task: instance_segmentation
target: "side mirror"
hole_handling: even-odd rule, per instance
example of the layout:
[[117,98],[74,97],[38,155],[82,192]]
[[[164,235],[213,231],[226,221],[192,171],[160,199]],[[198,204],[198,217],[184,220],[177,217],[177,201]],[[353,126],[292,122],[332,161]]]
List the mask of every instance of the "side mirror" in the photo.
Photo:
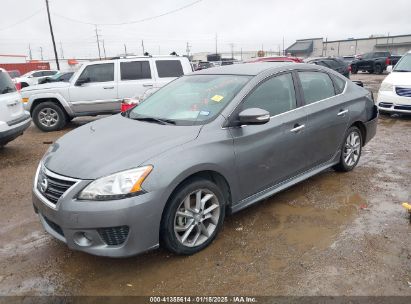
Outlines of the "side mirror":
[[390,73],[393,71],[393,66],[392,65],[388,65],[386,69],[387,72]]
[[270,115],[268,111],[258,108],[250,108],[244,110],[239,113],[238,118],[239,116],[239,121],[241,124],[250,125],[258,125],[267,123],[270,119]]
[[75,85],[77,86],[81,86],[86,83],[89,83],[90,82],[90,78],[86,77],[87,78],[80,78],[76,81]]

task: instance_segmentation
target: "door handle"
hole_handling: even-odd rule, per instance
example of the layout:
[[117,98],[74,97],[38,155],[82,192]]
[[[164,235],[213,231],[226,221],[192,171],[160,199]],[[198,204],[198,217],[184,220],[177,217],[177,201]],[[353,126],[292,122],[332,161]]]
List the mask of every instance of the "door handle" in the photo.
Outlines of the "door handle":
[[103,87],[103,89],[114,89],[114,86],[105,86],[107,87]]
[[143,87],[153,87],[153,84],[143,84]]
[[293,126],[295,127],[289,131],[292,132],[296,133],[305,128],[305,125],[304,124],[302,125],[297,124]]
[[348,111],[347,109],[343,110],[339,110],[341,111],[337,114],[337,116],[341,116],[349,112]]

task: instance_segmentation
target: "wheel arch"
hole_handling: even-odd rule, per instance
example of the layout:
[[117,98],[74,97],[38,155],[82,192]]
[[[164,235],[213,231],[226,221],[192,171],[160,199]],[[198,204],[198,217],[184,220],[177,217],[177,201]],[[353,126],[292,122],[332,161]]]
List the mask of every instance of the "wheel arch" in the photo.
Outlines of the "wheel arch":
[[362,146],[364,146],[366,138],[367,133],[365,125],[362,121],[354,121],[356,122],[352,123],[350,127],[356,126],[354,127],[356,127],[360,130],[362,139]]

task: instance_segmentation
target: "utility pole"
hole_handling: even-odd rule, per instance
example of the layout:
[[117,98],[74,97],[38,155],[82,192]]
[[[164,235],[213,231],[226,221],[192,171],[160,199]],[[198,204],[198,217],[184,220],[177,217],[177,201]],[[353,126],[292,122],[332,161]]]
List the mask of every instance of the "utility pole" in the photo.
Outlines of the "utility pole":
[[145,52],[144,42],[143,39],[141,42],[143,53],[144,56]]
[[217,32],[215,35],[215,54],[217,54]]
[[283,35],[282,46],[282,54],[284,57],[285,53],[285,42],[284,37]]
[[127,49],[126,44],[124,44],[124,48],[125,56],[127,56]]
[[240,60],[242,61],[243,60],[243,56],[242,47],[240,50]]
[[48,19],[51,36],[53,45],[54,52],[57,69],[57,70],[61,70],[60,69],[57,52],[56,47],[53,30],[51,20],[49,7],[49,3],[48,0],[45,0],[46,4]]
[[186,45],[186,49],[187,57],[189,57],[190,53],[190,49],[191,45],[190,47],[189,42],[187,42]]
[[234,44],[232,43],[230,43],[231,53],[231,58],[234,59]]
[[41,46],[40,48],[41,60],[43,60],[43,49]]
[[106,54],[105,45],[104,40],[102,40],[102,44],[103,48],[104,58],[107,59]]
[[29,45],[29,57],[31,61],[32,59],[32,52],[30,44]]
[[99,58],[101,61],[101,54],[99,40],[98,29],[96,24],[95,26],[96,42],[97,42],[98,50]]
[[62,43],[60,40],[60,48],[61,58],[64,59],[64,54],[63,50]]

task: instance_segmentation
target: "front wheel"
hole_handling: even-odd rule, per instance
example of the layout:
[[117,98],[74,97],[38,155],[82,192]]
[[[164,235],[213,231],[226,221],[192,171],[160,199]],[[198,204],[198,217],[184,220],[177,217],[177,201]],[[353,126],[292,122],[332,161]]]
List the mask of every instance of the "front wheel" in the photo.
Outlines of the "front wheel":
[[171,199],[164,211],[161,227],[161,238],[162,244],[168,250],[177,254],[189,255],[197,252],[208,246],[213,240],[221,228],[225,215],[225,197],[217,185],[210,181],[205,179],[195,178],[183,184]]
[[47,132],[61,130],[66,124],[66,114],[60,106],[53,102],[42,102],[35,107],[32,113],[32,117],[33,121],[38,128],[43,131]]
[[357,127],[353,126],[347,130],[344,141],[340,158],[340,162],[334,166],[334,170],[342,172],[347,172],[353,170],[358,163],[361,155],[363,139],[360,131]]
[[378,74],[382,74],[383,70],[381,65],[376,65],[375,68],[375,73]]

